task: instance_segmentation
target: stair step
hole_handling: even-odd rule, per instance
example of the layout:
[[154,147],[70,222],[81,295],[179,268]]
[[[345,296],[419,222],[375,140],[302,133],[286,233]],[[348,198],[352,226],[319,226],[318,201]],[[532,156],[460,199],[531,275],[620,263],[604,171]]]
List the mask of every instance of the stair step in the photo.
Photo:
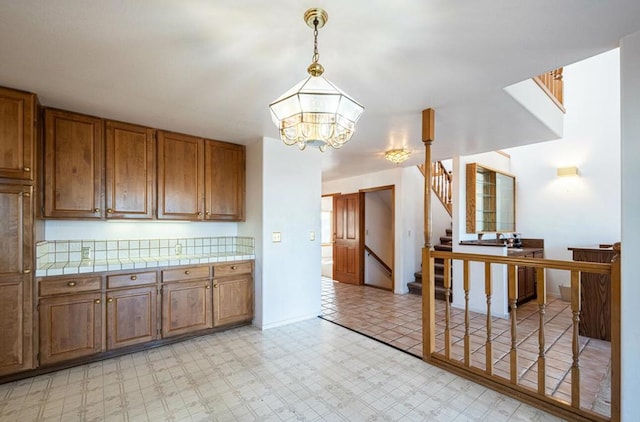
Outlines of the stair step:
[[440,242],[441,244],[450,245],[452,242],[452,237],[450,236],[444,236],[440,237]]
[[434,248],[435,250],[442,251],[452,251],[452,245],[445,245],[439,244],[441,245],[435,245]]
[[407,284],[409,289],[409,293],[421,295],[422,291],[422,284],[420,283],[414,282],[410,282]]
[[446,229],[446,236],[451,237],[452,237],[452,229],[448,229],[450,228]]

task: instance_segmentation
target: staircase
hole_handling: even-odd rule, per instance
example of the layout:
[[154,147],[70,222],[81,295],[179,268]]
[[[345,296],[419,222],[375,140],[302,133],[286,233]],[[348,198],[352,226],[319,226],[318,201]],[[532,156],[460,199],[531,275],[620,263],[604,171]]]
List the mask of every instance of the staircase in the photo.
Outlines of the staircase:
[[[444,261],[440,258],[435,258],[434,262],[435,286],[435,298],[441,300],[445,300],[444,275]],[[446,236],[440,237],[440,244],[434,245],[434,250],[445,251],[452,251],[452,229],[446,229]],[[408,283],[409,292],[413,294],[422,295],[422,274],[420,270],[419,272],[414,273],[415,281]],[[450,295],[448,300],[452,301],[452,295]]]

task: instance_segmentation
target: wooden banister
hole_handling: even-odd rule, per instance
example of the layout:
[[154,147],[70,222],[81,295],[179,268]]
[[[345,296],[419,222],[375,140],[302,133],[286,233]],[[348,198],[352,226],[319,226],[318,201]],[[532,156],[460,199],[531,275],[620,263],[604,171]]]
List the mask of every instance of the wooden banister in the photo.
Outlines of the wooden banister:
[[390,276],[391,276],[393,272],[391,268],[372,250],[369,246],[365,244],[364,247],[365,251],[371,255],[385,270],[388,274]]
[[560,108],[563,113],[566,112],[563,103],[563,68],[559,68],[535,77],[532,79],[537,83],[556,105]]
[[[432,177],[431,183],[433,191],[436,195],[451,217],[452,215],[452,173],[446,169],[441,161],[436,161],[432,163]],[[423,175],[425,174],[424,169],[424,163],[418,166]]]

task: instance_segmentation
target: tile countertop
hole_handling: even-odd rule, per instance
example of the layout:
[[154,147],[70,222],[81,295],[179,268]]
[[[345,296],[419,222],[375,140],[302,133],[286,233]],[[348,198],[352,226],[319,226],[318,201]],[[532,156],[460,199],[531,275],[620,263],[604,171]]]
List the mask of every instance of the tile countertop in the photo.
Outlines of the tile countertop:
[[254,260],[256,255],[250,254],[235,253],[222,253],[203,255],[181,255],[167,256],[130,258],[99,260],[84,259],[79,261],[57,262],[47,262],[38,265],[35,274],[37,277],[97,272],[164,267],[171,266],[201,264],[247,260]]

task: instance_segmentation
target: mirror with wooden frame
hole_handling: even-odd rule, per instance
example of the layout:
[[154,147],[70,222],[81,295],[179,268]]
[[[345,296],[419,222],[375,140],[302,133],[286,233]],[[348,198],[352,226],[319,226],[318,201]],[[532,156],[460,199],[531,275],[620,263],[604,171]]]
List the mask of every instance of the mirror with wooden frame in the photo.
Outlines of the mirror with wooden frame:
[[475,163],[467,163],[466,168],[466,227],[468,233],[505,232],[515,232],[515,176]]

